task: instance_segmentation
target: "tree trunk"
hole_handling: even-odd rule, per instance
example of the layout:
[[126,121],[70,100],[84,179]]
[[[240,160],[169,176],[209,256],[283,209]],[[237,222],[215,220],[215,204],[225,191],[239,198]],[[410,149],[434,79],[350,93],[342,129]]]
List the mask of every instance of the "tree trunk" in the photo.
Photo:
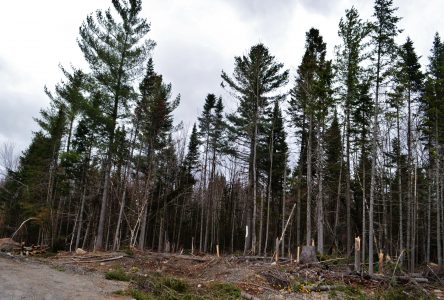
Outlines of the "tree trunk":
[[[400,146],[401,137],[400,136],[399,112],[399,108],[397,108],[397,134],[399,145],[398,149],[397,150],[397,165],[398,187],[398,191],[399,213],[399,252],[403,251],[404,247],[403,238],[403,217],[402,184],[402,173]],[[402,260],[399,261],[402,263]]]
[[[346,133],[346,178],[345,176],[346,182],[346,219],[347,241],[347,247],[346,251],[347,255],[351,255],[351,238],[352,240],[351,233],[351,202],[350,195],[351,197],[350,184],[350,115],[349,108],[347,108],[346,115],[346,123],[347,128]],[[341,157],[341,165],[342,163],[342,155]],[[341,170],[342,172],[342,167]]]
[[[284,165],[284,177],[283,186],[282,205],[282,228],[286,227],[285,226],[285,218],[286,198],[286,188],[287,168],[287,154],[285,154]],[[285,238],[283,238],[281,243],[281,247],[282,257],[285,257]]]
[[312,177],[312,152],[311,148],[312,146],[312,116],[310,116],[309,119],[309,126],[307,152],[307,214],[306,219],[307,217],[306,224],[306,246],[310,246],[311,242],[311,207]]
[[323,196],[323,175],[322,152],[322,143],[323,139],[322,134],[322,125],[319,123],[317,131],[318,131],[317,136],[318,136],[317,143],[317,162],[318,184],[318,190],[316,210],[317,222],[317,251],[321,254],[323,254],[324,244],[324,225],[323,223],[324,219]]
[[378,49],[376,79],[375,102],[373,128],[372,155],[371,172],[370,189],[369,220],[369,274],[373,275],[374,271],[373,264],[373,258],[374,252],[373,248],[374,242],[374,204],[375,200],[376,178],[376,165],[378,142],[378,128],[379,106],[379,95],[380,77],[381,55],[381,45],[379,45]]

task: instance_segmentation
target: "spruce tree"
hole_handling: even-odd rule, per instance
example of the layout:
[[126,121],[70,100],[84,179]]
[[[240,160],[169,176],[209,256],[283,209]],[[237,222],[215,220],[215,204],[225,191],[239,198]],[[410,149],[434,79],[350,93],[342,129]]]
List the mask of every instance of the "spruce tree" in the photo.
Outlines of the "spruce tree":
[[376,0],[374,6],[374,20],[372,24],[371,40],[371,44],[373,48],[372,58],[373,62],[373,73],[375,89],[375,102],[374,107],[375,111],[373,119],[372,138],[372,156],[371,170],[369,204],[369,273],[373,275],[373,257],[374,253],[373,249],[374,243],[374,209],[376,186],[376,163],[378,152],[378,138],[379,140],[378,130],[381,90],[389,74],[387,71],[391,67],[395,57],[397,48],[394,39],[400,31],[397,26],[397,24],[400,18],[394,15],[397,9],[393,7],[393,0]]
[[[296,84],[289,102],[289,112],[292,118],[294,126],[303,126],[302,131],[307,133],[307,137],[305,149],[300,149],[306,151],[306,169],[307,195],[306,207],[307,211],[306,216],[306,246],[310,245],[312,237],[311,206],[313,195],[313,168],[314,154],[318,154],[316,158],[318,175],[320,179],[317,186],[318,190],[317,209],[318,251],[323,252],[323,227],[322,223],[323,215],[323,196],[322,173],[323,163],[321,159],[323,150],[323,141],[324,127],[329,108],[333,103],[331,86],[332,82],[332,68],[331,61],[326,60],[326,44],[317,29],[311,28],[306,34],[306,49],[301,64],[298,68],[298,74],[296,80]],[[313,151],[316,145],[316,152]]]
[[[414,269],[415,259],[415,237],[416,235],[414,231],[415,227],[415,215],[414,211],[416,207],[416,200],[413,191],[413,174],[414,170],[413,161],[413,140],[412,133],[413,129],[412,120],[412,116],[414,112],[412,106],[416,101],[422,88],[423,75],[421,71],[421,67],[419,62],[419,58],[416,54],[411,39],[407,37],[407,41],[399,48],[399,60],[395,72],[396,92],[401,100],[401,103],[407,101],[407,153],[408,165],[407,188],[407,206],[409,214],[407,216],[407,246],[410,250],[409,267],[412,273]],[[400,238],[403,239],[403,232],[400,232]]]
[[198,133],[196,124],[194,123],[188,145],[188,150],[185,158],[184,165],[186,172],[190,173],[191,175],[191,172],[198,169],[199,159],[199,148],[200,142],[198,138]]
[[436,33],[434,39],[433,46],[429,60],[428,70],[424,88],[424,93],[420,100],[420,110],[423,117],[422,122],[422,130],[425,136],[425,145],[428,151],[429,170],[428,174],[432,183],[429,190],[430,197],[433,198],[434,207],[436,211],[436,242],[437,248],[436,257],[439,265],[443,264],[442,241],[443,237],[442,235],[443,201],[440,196],[440,188],[442,189],[440,182],[442,176],[439,171],[443,164],[442,156],[443,154],[444,132],[444,101],[444,72],[444,44],[441,40],[440,36]]
[[368,34],[370,26],[361,20],[358,11],[353,6],[350,10],[346,10],[346,16],[340,20],[338,33],[343,43],[337,49],[336,75],[339,82],[339,92],[340,100],[344,110],[345,116],[345,146],[346,166],[345,177],[346,185],[345,189],[346,203],[346,217],[347,237],[346,254],[351,254],[352,237],[351,228],[351,200],[350,179],[351,134],[351,113],[354,108],[353,103],[356,102],[359,94],[359,83],[360,79],[363,75],[364,69],[361,62],[366,58],[365,49],[367,45],[364,41]]
[[149,60],[145,76],[139,86],[139,89],[142,97],[136,109],[138,111],[140,120],[140,135],[139,139],[146,157],[145,183],[146,191],[142,200],[142,216],[139,239],[139,247],[142,251],[145,245],[146,233],[147,211],[148,194],[151,189],[153,178],[156,174],[155,170],[156,166],[155,161],[158,155],[162,155],[169,147],[172,147],[171,135],[173,128],[173,119],[172,112],[176,109],[180,102],[180,95],[171,100],[171,84],[164,84],[162,76],[154,72],[153,63]]

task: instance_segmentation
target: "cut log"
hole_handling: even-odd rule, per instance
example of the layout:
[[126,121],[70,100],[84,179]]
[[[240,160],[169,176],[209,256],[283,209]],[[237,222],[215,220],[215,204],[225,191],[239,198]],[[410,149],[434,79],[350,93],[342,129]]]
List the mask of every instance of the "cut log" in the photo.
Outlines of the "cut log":
[[302,289],[309,291],[318,292],[323,292],[333,290],[338,288],[338,286],[334,285],[321,285],[317,286],[306,286]]
[[92,263],[103,262],[116,260],[120,259],[124,257],[122,254],[121,256],[119,256],[108,258],[93,260],[80,260],[72,259],[76,262],[81,263]]
[[395,279],[400,282],[410,282],[410,281],[418,283],[427,283],[430,281],[426,278],[420,277],[402,276],[396,276]]
[[317,263],[318,261],[317,257],[316,256],[316,248],[313,246],[303,246],[301,252],[299,262],[302,264]]

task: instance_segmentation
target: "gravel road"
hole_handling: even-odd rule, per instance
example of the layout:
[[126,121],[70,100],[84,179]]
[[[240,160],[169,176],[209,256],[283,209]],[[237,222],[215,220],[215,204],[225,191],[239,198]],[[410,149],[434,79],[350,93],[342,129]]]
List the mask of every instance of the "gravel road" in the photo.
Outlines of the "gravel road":
[[0,256],[0,300],[30,299],[60,300],[69,299],[126,299],[124,298],[111,295],[113,291],[128,288],[126,283],[111,281],[104,279],[103,275],[92,273],[83,275],[68,271],[60,271],[39,262],[25,259],[11,258]]

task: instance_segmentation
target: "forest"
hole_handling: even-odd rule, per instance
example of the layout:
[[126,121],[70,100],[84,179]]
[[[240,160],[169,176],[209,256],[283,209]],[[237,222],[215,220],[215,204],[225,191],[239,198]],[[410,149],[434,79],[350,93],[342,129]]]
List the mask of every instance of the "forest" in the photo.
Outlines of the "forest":
[[[294,256],[298,246],[314,245],[319,255],[353,256],[356,237],[361,241],[359,255],[372,275],[380,251],[413,272],[421,264],[432,262],[442,265],[444,252],[444,44],[438,33],[425,32],[434,38],[426,65],[422,65],[411,38],[397,44],[400,17],[392,0],[374,0],[373,15],[361,16],[355,7],[346,10],[338,23],[339,45],[326,45],[319,29],[307,27],[304,56],[293,58],[299,65],[295,76],[260,42],[233,59],[232,69],[216,74],[228,96],[222,97],[211,92],[201,101],[201,113],[190,130],[173,117],[176,108],[189,100],[172,93],[172,86],[157,71],[152,56],[156,43],[150,39],[150,22],[141,16],[142,0],[112,0],[111,8],[90,13],[81,24],[77,41],[88,68],[60,67],[62,78],[56,86],[44,88],[51,103],[34,119],[40,127],[15,165],[6,145],[0,158],[7,171],[0,181],[0,237],[10,237],[25,220],[29,220],[14,238],[29,244],[45,244],[56,250],[73,251],[78,248],[94,250],[116,250],[126,248],[164,252],[178,252],[184,249],[204,253],[224,253],[270,257],[278,253],[282,257]],[[236,103],[236,109],[228,112],[226,103]],[[334,49],[334,57],[328,58],[327,47]]]

